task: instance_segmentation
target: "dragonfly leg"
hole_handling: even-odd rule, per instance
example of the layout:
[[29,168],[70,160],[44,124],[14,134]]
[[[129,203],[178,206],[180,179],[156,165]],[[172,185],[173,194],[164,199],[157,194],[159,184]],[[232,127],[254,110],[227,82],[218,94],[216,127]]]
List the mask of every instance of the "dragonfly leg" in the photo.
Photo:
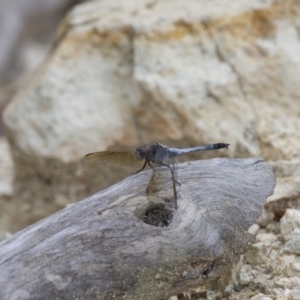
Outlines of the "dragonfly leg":
[[175,179],[175,183],[181,187],[181,184],[176,180]]
[[153,166],[151,165],[149,160],[147,161],[149,166],[151,167],[153,171],[155,171]]
[[[172,179],[174,176],[174,172],[170,166],[171,165],[166,164],[162,164],[160,165],[165,166],[169,168],[172,175]],[[174,182],[180,186],[181,188],[181,185],[178,181],[174,179]]]
[[[147,163],[147,161],[149,165],[149,161],[147,160],[145,160],[145,162],[142,168],[138,171],[134,173],[132,173],[132,175],[137,174],[145,169]],[[150,166],[152,167],[151,164]]]
[[175,180],[174,173],[174,172],[170,166],[171,165],[161,163],[160,165],[165,166],[169,168],[172,176],[173,190],[174,195],[175,209],[177,209],[178,208],[177,197],[176,183],[179,183]]

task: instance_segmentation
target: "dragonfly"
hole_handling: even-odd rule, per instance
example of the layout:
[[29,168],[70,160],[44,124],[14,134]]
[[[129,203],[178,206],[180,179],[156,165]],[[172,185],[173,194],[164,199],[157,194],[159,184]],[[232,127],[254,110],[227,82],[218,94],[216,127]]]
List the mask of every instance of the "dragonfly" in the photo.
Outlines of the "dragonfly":
[[171,148],[159,143],[154,143],[147,145],[141,145],[124,148],[110,150],[86,154],[83,158],[83,162],[89,164],[101,163],[123,168],[129,168],[138,170],[132,174],[137,174],[142,171],[148,166],[154,171],[154,176],[161,167],[165,167],[169,169],[171,173],[175,207],[176,209],[178,208],[176,184],[180,185],[176,179],[176,163],[175,158],[182,155],[199,151],[212,150],[216,150],[224,148],[228,149],[229,143],[219,143],[189,148],[179,149],[181,148]]

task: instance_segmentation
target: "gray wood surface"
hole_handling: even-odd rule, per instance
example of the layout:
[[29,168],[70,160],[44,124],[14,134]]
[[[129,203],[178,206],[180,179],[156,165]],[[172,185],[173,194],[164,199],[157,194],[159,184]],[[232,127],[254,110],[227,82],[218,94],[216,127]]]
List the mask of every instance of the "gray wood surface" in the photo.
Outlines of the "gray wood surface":
[[[179,164],[177,181],[182,185],[177,185],[179,209],[175,211],[171,209],[172,187],[168,170],[161,170],[162,184],[153,185],[146,196],[147,186],[152,175],[151,170],[132,176],[117,184],[63,210],[25,229],[0,243],[0,300],[31,299],[164,299],[216,277],[232,266],[250,246],[253,236],[246,231],[260,215],[267,197],[273,193],[275,178],[270,166],[260,158],[240,159],[220,158]],[[147,224],[145,220],[152,224],[169,226],[160,227]]]

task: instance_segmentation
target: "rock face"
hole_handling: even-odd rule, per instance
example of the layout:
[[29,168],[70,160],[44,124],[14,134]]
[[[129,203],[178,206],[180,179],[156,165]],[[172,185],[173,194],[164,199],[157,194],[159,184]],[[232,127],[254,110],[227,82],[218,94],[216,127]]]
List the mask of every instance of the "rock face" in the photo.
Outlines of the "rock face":
[[287,209],[285,215],[281,218],[280,223],[280,225],[281,233],[285,241],[289,241],[291,238],[292,233],[296,228],[300,228],[300,210],[294,209]]
[[[300,43],[298,38],[297,19],[300,14],[299,4],[295,1],[209,1],[186,1],[184,5],[179,1],[143,1],[126,2],[112,1],[95,1],[78,6],[69,14],[61,28],[58,39],[47,61],[30,87],[20,93],[5,111],[4,118],[7,134],[12,147],[16,168],[15,190],[16,212],[19,221],[15,223],[14,231],[96,191],[125,176],[125,173],[112,171],[97,167],[86,170],[79,163],[82,156],[88,152],[103,150],[116,145],[129,145],[144,142],[160,141],[168,145],[184,146],[226,141],[232,145],[226,155],[243,157],[261,155],[267,159],[289,158],[299,152],[300,114],[298,80],[300,73]],[[218,153],[209,153],[204,156],[225,155]]]

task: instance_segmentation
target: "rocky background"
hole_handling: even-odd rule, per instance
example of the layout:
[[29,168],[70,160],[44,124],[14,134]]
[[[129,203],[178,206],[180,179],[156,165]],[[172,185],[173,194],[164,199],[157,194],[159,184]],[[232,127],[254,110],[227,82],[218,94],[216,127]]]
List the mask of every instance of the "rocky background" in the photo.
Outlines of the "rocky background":
[[[1,105],[12,99],[3,111],[4,135],[1,139],[0,174],[0,233],[3,238],[125,177],[130,173],[98,165],[86,167],[81,164],[81,157],[87,153],[115,147],[157,141],[171,146],[186,147],[219,142],[231,143],[228,151],[198,154],[190,159],[225,155],[238,158],[260,156],[270,162],[277,177],[277,184],[274,195],[269,198],[262,216],[250,230],[257,235],[254,244],[231,273],[203,287],[171,298],[214,299],[300,299],[300,112],[300,2],[296,0],[229,0],[186,0],[89,1],[73,7],[61,23],[54,39],[55,25],[63,14],[75,1],[45,1],[44,8],[37,8],[43,2],[31,0],[33,8],[25,0],[9,2],[0,1],[0,36],[1,46],[0,59]],[[19,77],[26,71],[32,70],[43,58],[48,48],[48,55],[34,75]],[[40,30],[41,42],[30,33],[31,29],[35,33]],[[41,23],[49,17],[51,26],[44,28]]]

